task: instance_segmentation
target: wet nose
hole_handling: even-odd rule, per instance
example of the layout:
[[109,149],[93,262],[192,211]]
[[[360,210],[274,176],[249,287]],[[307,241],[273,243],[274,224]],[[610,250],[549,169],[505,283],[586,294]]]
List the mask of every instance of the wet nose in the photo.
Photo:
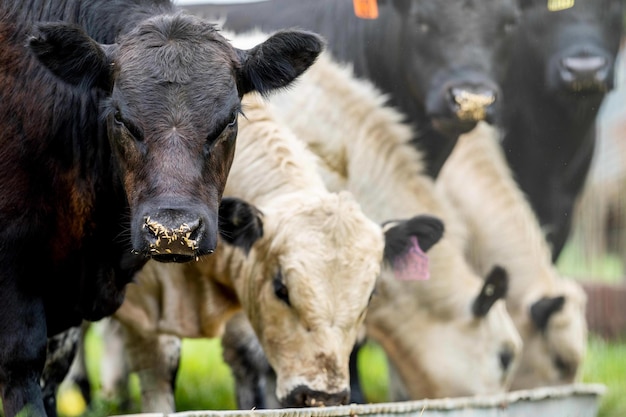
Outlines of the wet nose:
[[197,255],[199,248],[199,241],[201,237],[204,226],[204,222],[196,216],[192,216],[187,213],[175,212],[171,210],[163,210],[156,217],[145,216],[142,230],[145,239],[148,243],[150,254],[153,256],[178,256],[193,257]]
[[590,55],[584,56],[570,56],[562,58],[560,62],[560,74],[561,78],[564,82],[575,86],[578,85],[582,88],[595,85],[603,84],[607,83],[610,72],[610,63],[608,59],[604,57],[596,55]]
[[473,121],[477,122],[483,120],[489,121],[493,120],[495,113],[495,105],[497,98],[497,91],[485,85],[458,85],[450,88],[448,94],[448,104],[452,113],[456,115],[459,120],[466,121]]
[[335,393],[328,393],[326,392],[313,390],[305,386],[299,386],[290,393],[282,402],[284,407],[317,407],[343,405],[348,404],[350,395],[350,393],[348,389]]

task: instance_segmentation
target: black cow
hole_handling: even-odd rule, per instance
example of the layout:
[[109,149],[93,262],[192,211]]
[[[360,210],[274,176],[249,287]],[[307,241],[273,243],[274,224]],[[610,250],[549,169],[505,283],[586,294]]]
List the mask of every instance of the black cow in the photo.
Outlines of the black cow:
[[97,0],[0,0],[0,223],[0,388],[5,417],[14,417],[20,410],[29,415],[45,415],[39,382],[46,357],[47,338],[85,320],[97,320],[115,311],[122,302],[125,286],[146,260],[189,262],[214,251],[217,241],[218,209],[233,156],[241,97],[252,90],[264,92],[287,85],[314,61],[323,45],[319,36],[307,32],[283,31],[250,50],[235,49],[209,22],[176,11],[168,2]]
[[613,88],[614,64],[623,31],[622,22],[624,12],[622,0],[571,0],[572,7],[557,11],[548,10],[547,5],[560,3],[541,0],[525,0],[528,4],[515,37],[511,64],[503,89],[506,98],[503,108],[503,125],[505,132],[502,144],[508,161],[521,188],[527,195],[553,248],[553,260],[557,259],[566,241],[570,231],[574,206],[586,179],[595,146],[595,120],[606,93]]
[[390,94],[390,103],[404,113],[416,130],[415,142],[425,153],[428,173],[435,178],[460,135],[472,129],[479,120],[495,121],[501,94],[499,83],[504,78],[511,35],[517,24],[519,12],[518,0],[378,0],[379,16],[374,20],[356,18],[351,0],[271,0],[258,3],[225,5],[189,5],[184,8],[197,15],[224,19],[224,27],[236,32],[258,27],[266,31],[297,26],[320,33],[328,40],[328,47],[339,61],[351,62],[358,76],[369,78],[383,91]]

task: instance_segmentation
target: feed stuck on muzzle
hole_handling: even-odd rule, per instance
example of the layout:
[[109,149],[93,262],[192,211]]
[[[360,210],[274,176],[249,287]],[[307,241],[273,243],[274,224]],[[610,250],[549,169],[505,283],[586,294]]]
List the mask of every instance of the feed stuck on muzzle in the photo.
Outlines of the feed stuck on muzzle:
[[464,89],[454,88],[451,90],[452,98],[456,107],[456,116],[463,121],[479,121],[487,119],[487,109],[495,102],[496,98],[495,94],[487,91],[483,92],[471,92]]
[[150,244],[150,254],[183,254],[194,253],[198,248],[197,240],[190,237],[196,228],[192,228],[186,223],[181,224],[177,229],[164,227],[162,224],[147,217],[143,226],[149,230],[154,236],[156,240]]

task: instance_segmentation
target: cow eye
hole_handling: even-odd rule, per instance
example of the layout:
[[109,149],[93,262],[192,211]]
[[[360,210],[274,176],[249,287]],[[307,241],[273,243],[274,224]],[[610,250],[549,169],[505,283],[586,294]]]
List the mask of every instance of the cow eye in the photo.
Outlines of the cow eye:
[[123,126],[124,124],[123,120],[122,119],[121,113],[119,110],[115,110],[114,114],[113,115],[114,122],[118,125]]
[[431,32],[433,28],[432,24],[427,19],[422,16],[416,16],[415,21],[415,25],[418,31],[423,34],[427,34]]
[[133,123],[127,122],[123,119],[120,110],[116,109],[113,115],[114,123],[119,126],[124,128],[134,139],[139,141],[143,140],[143,134],[141,130],[137,128]]
[[517,24],[517,19],[513,18],[508,18],[510,19],[505,20],[502,25],[502,32],[506,33],[510,33],[516,28]]
[[289,306],[291,305],[290,303],[288,289],[284,282],[283,278],[281,273],[279,272],[274,279],[273,283],[274,291],[276,297],[284,302]]
[[228,128],[232,128],[233,127],[237,124],[238,118],[238,112],[235,112],[233,116],[232,120],[227,126]]

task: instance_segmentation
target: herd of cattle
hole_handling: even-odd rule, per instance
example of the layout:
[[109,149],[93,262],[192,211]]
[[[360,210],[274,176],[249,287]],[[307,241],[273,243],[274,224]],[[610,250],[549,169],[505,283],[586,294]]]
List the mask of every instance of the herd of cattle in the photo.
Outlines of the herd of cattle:
[[577,283],[559,275],[554,264],[567,238],[575,202],[583,187],[594,149],[594,120],[604,97],[613,86],[613,65],[622,38],[623,0],[379,0],[377,19],[356,18],[350,0],[268,0],[251,4],[179,6],[165,0],[0,0],[0,261],[0,392],[5,415],[56,416],[55,392],[75,359],[80,366],[83,323],[102,321],[112,388],[134,371],[139,374],[143,411],[174,412],[173,382],[178,368],[181,338],[222,337],[225,360],[232,366],[240,408],[321,406],[367,401],[360,390],[356,357],[365,340],[377,341],[389,358],[392,400],[478,395],[574,382],[586,351],[585,293]]

